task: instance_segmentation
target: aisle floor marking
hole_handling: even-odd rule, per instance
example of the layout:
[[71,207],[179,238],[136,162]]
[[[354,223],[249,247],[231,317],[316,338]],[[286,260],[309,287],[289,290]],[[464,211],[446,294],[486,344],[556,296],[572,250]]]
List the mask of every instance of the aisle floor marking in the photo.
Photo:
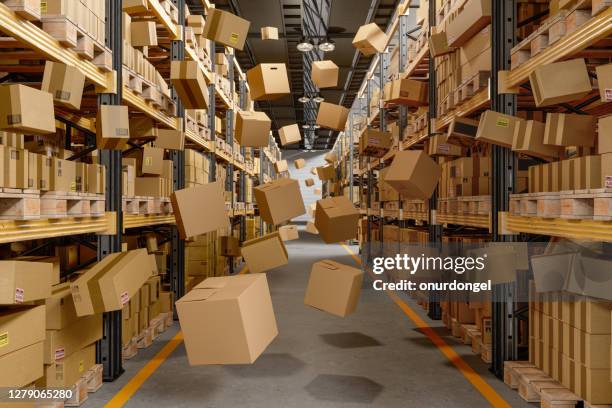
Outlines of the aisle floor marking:
[[[385,290],[387,294],[422,333],[426,335],[432,342],[442,353],[463,375],[493,407],[511,408],[511,405],[506,401],[463,359],[457,353],[452,346],[451,346],[443,339],[406,303],[393,291]],[[344,248],[358,265],[363,265],[361,260],[346,244],[341,244]],[[367,272],[374,278],[370,271]]]

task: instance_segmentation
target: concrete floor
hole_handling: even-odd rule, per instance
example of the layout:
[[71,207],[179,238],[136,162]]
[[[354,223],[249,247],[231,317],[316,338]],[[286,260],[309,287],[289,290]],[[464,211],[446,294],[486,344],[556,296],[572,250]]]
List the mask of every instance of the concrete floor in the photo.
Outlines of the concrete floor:
[[[319,238],[302,231],[300,240],[287,243],[290,264],[267,273],[280,334],[252,366],[207,366],[189,367],[182,343],[133,396],[125,406],[132,407],[170,406],[175,407],[358,407],[366,405],[381,407],[488,407],[488,402],[416,327],[385,294],[371,290],[370,279],[366,278],[357,313],[342,319],[303,305],[303,297],[311,265],[316,260],[327,258],[350,264],[355,263],[340,245],[325,245]],[[528,407],[517,394],[491,375],[482,361],[471,353],[469,347],[459,344],[440,323],[429,321],[419,306],[406,299],[410,306],[428,321],[485,380],[513,407]],[[169,330],[147,350],[141,350],[137,357],[126,363],[126,373],[114,383],[106,384],[96,394],[91,394],[84,407],[101,407],[112,398],[178,330],[174,328]]]

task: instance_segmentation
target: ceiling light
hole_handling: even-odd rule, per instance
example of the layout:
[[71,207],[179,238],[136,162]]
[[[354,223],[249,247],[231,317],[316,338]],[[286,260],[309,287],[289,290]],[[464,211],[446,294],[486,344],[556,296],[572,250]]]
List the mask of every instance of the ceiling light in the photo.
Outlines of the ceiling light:
[[313,98],[313,100],[314,102],[319,103],[323,102],[325,99],[319,95],[318,95]]
[[335,42],[331,39],[328,36],[323,42],[318,45],[319,50],[325,52],[331,52],[335,50]]
[[310,102],[311,99],[305,95],[304,95],[299,98],[298,97],[298,101],[302,103],[306,103]]
[[297,49],[302,52],[309,52],[313,50],[314,48],[314,43],[312,40],[308,40],[305,38],[303,36],[297,46]]
[[314,130],[315,128],[315,130],[320,128],[320,125],[315,124],[311,126]]
[[303,124],[302,127],[304,129],[310,129],[310,125],[306,124]]

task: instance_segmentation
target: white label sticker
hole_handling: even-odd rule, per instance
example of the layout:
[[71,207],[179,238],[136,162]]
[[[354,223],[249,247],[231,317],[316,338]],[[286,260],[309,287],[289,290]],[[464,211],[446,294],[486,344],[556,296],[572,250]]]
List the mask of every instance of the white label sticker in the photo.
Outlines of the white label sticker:
[[120,296],[122,306],[129,302],[129,294],[126,292],[122,292]]
[[20,288],[16,288],[15,291],[15,303],[23,303],[24,301],[24,289]]
[[612,176],[605,176],[605,188],[612,188]]
[[59,360],[65,357],[65,349],[62,347],[56,349],[54,354],[55,356],[55,360]]
[[612,89],[606,89],[605,92],[605,99],[608,101],[612,101]]

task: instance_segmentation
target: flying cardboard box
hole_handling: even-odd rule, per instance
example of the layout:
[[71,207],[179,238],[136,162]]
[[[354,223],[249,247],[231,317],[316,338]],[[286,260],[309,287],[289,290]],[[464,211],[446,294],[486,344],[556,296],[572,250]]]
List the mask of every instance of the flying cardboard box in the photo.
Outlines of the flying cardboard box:
[[388,42],[388,37],[384,31],[375,23],[370,23],[360,27],[352,41],[353,46],[361,52],[365,56],[370,56],[374,54],[384,52]]
[[261,27],[261,39],[264,40],[277,40],[279,39],[278,28],[276,27]]
[[312,267],[304,300],[305,304],[340,317],[345,317],[356,310],[359,300],[363,279],[363,270],[330,260],[323,260],[314,263]]
[[295,240],[299,239],[298,229],[296,225],[287,225],[279,227],[278,231],[282,241],[286,241]]
[[253,188],[253,193],[259,209],[260,215],[266,223],[277,225],[304,214],[306,212],[298,182],[295,180],[287,178],[282,178],[266,183]]
[[54,273],[53,263],[43,262],[35,262],[8,260],[0,261],[0,305],[12,305],[44,299],[51,296],[52,284]]
[[543,143],[548,145],[565,146],[571,146],[594,147],[596,134],[597,120],[596,116],[575,114],[557,113],[547,113],[546,120]]
[[76,67],[57,62],[46,61],[41,88],[42,91],[46,91],[52,95],[54,101],[62,105],[78,110],[80,108],[85,80],[84,74]]
[[447,142],[449,143],[467,147],[471,146],[474,142],[475,137],[477,133],[479,122],[475,120],[464,118],[456,117],[450,123],[447,134]]
[[332,165],[324,165],[326,166],[321,166],[316,168],[316,171],[319,178],[322,181],[332,180],[335,179],[336,175],[335,167]]
[[189,365],[226,364],[252,364],[278,334],[278,330],[265,274],[242,275],[210,278],[205,280],[176,302],[176,308],[183,333]]
[[[180,235],[182,239],[195,236],[214,231],[218,229],[227,227],[229,220],[225,207],[224,190],[223,183],[219,181],[214,183],[210,183],[175,191],[170,197]],[[206,208],[206,212],[202,214],[202,208]]]
[[238,50],[242,50],[248,34],[250,22],[231,13],[216,8],[209,9],[202,35],[206,38],[229,47],[234,48]]
[[562,153],[561,148],[552,145],[544,144],[545,127],[545,123],[528,119],[527,121],[519,121],[515,127],[512,146],[512,150],[549,161],[559,158]]
[[314,175],[317,175],[317,169],[316,167],[312,167],[310,170],[310,173]]
[[612,64],[605,64],[596,66],[597,81],[601,97],[601,102],[612,102]]
[[327,88],[336,87],[338,82],[339,72],[339,68],[333,61],[329,60],[324,60],[322,61],[312,61],[312,67],[311,78],[314,84],[319,88]]
[[186,109],[207,109],[209,105],[209,90],[203,74],[197,61],[192,61],[185,60],[181,61],[171,61],[171,82]]
[[372,129],[366,129],[361,135],[359,141],[359,153],[365,156],[378,157],[383,157],[391,148],[393,144],[393,136],[391,132],[385,132]]
[[385,97],[386,101],[392,103],[415,107],[427,105],[428,103],[428,83],[423,81],[414,80],[406,78],[407,79],[398,79],[393,81],[392,80],[388,95],[386,92]]
[[491,0],[468,0],[461,11],[456,15],[454,19],[447,24],[446,31],[449,46],[454,47],[460,47],[484,28],[491,22]]
[[294,166],[296,169],[300,169],[304,167],[306,163],[304,159],[300,158],[302,159],[298,159],[294,160]]
[[278,131],[282,147],[289,144],[297,143],[301,141],[301,135],[299,127],[296,123],[291,125],[288,125],[281,128]]
[[447,36],[445,31],[442,31],[438,33],[432,33],[429,38],[428,42],[429,44],[430,50],[433,56],[436,57],[444,55],[451,53],[454,49],[450,47],[449,48]]
[[592,91],[592,87],[586,64],[584,59],[580,58],[540,66],[535,69],[529,76],[531,86],[535,102],[537,107],[542,107],[549,106],[581,99],[587,95]]
[[288,164],[286,160],[279,160],[274,163],[275,171],[278,173],[282,173],[288,171]]
[[510,148],[512,147],[512,143],[514,136],[514,130],[517,124],[524,119],[513,116],[504,114],[490,110],[487,110],[481,115],[477,133],[475,139],[477,141],[482,141]]
[[311,234],[315,234],[315,235],[319,234],[314,222],[315,221],[309,220],[307,222],[305,231]]
[[102,313],[89,316],[83,317],[66,327],[60,330],[47,330],[44,342],[44,354],[43,358],[45,364],[51,364],[58,360],[62,360],[85,347],[101,339],[103,335]]
[[314,179],[310,178],[308,178],[304,180],[305,185],[308,187],[312,187],[315,183]]
[[[15,388],[27,386],[35,381],[43,375],[43,342],[37,342],[13,352],[0,357],[0,365],[3,369],[0,372],[0,387],[8,387]],[[7,406],[14,407],[14,403]],[[35,405],[25,405],[31,407]]]
[[56,361],[49,365],[45,365],[43,377],[36,381],[36,386],[43,388],[68,388],[73,386],[77,380],[86,374],[86,372],[96,364],[96,344],[91,344],[75,352],[63,359]]
[[385,175],[385,182],[388,184],[406,199],[426,199],[430,198],[437,185],[441,175],[441,167],[422,151],[409,150],[396,153],[393,161]]
[[155,142],[155,147],[170,150],[184,150],[184,146],[185,134],[183,131],[170,129],[157,129]]
[[55,123],[55,115],[53,103],[53,96],[48,92],[40,90],[20,84],[0,85],[0,129],[14,132],[32,134],[47,134],[56,132]]
[[287,71],[285,63],[263,63],[247,71],[247,79],[250,88],[251,98],[254,101],[278,99],[291,93],[290,89]]
[[135,47],[140,47],[157,46],[158,42],[156,25],[156,21],[145,20],[143,21],[132,21],[130,25],[131,29],[131,45]]
[[250,240],[244,242],[241,248],[241,253],[249,269],[250,273],[258,273],[267,271],[288,264],[288,255],[282,239],[279,233],[275,232],[261,237]]
[[358,210],[354,206],[347,198],[343,196],[331,197],[317,201],[315,216],[315,226],[322,238],[327,243],[334,243],[356,238],[357,234],[357,226],[360,215]]
[[129,112],[127,106],[119,105],[99,105],[96,121],[96,142],[98,149],[113,149],[122,150],[126,145],[130,137],[129,126]]
[[342,106],[324,102],[320,102],[316,122],[317,125],[335,130],[342,131],[345,129],[347,119],[348,119],[349,110]]
[[267,147],[270,139],[271,120],[264,112],[256,111],[239,111],[236,117],[235,137],[237,142],[242,146],[249,147]]
[[330,151],[324,156],[324,160],[328,163],[330,164],[334,164],[337,160],[338,162],[338,156],[335,151]]

